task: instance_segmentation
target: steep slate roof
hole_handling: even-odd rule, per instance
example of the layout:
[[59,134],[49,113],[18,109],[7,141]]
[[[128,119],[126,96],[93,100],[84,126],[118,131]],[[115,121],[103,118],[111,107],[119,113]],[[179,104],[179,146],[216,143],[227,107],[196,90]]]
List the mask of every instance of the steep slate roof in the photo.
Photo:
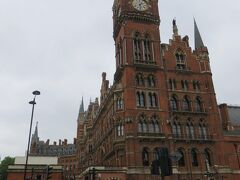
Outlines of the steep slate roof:
[[204,44],[201,37],[200,32],[199,30],[196,22],[194,18],[194,29],[195,43],[195,49],[200,49],[198,48],[204,47]]
[[233,125],[240,125],[240,107],[238,106],[228,106],[228,110],[230,121],[231,121]]

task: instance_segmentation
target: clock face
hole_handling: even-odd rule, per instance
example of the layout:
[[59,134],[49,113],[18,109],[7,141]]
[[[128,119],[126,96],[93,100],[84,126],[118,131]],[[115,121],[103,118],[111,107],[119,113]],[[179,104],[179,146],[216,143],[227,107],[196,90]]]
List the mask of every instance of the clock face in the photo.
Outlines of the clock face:
[[132,6],[139,11],[145,11],[150,7],[149,4],[149,0],[133,0],[132,2]]

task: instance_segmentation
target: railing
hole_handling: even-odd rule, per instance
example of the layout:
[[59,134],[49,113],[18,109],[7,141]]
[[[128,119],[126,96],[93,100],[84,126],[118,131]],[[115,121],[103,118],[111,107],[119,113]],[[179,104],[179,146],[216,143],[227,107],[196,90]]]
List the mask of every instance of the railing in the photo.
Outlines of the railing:
[[213,136],[211,135],[198,135],[182,134],[172,134],[171,137],[176,140],[196,141],[211,141],[213,140]]
[[135,64],[143,64],[156,65],[156,61],[150,60],[145,61],[147,60],[141,60],[137,59],[139,60],[134,60]]
[[138,131],[137,136],[146,137],[152,137],[156,138],[161,137],[161,138],[166,136],[162,133],[160,132],[154,132],[156,133],[152,132],[139,132]]

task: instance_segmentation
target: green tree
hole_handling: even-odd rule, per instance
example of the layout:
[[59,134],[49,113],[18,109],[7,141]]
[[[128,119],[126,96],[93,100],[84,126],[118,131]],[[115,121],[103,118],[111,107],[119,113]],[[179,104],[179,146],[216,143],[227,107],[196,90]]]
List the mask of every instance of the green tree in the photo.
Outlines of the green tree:
[[13,165],[14,163],[14,161],[15,159],[11,157],[6,157],[1,161],[0,168],[0,180],[6,180],[7,178],[7,173],[8,165]]

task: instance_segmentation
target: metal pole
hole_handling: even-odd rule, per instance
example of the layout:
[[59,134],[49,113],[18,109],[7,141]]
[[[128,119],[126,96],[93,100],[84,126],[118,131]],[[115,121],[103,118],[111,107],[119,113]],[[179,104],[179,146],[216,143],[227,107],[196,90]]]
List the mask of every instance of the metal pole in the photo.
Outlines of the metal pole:
[[30,142],[32,127],[33,117],[34,113],[34,109],[35,103],[36,105],[35,98],[37,96],[35,96],[33,101],[32,102],[32,106],[33,104],[32,109],[31,120],[30,125],[29,136],[28,140],[28,144],[26,158],[25,166],[24,173],[24,180],[26,179],[26,174],[28,161],[29,151]]

